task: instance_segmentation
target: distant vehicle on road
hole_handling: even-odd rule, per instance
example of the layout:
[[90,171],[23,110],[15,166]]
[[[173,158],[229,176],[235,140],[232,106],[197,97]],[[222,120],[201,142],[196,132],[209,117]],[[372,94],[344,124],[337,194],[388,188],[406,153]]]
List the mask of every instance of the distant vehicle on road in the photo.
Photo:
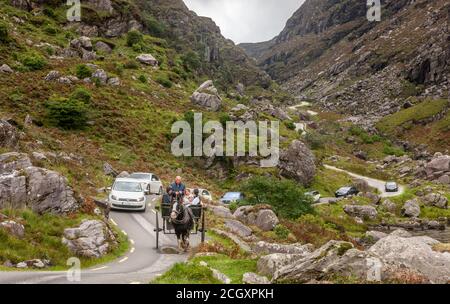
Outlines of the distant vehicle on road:
[[245,195],[243,193],[239,192],[229,192],[227,193],[221,197],[220,202],[220,203],[225,204],[230,204],[235,202],[239,202],[245,199]]
[[348,187],[343,187],[336,191],[335,195],[337,198],[342,197],[347,197],[352,195],[356,195],[360,192],[353,186],[346,186]]
[[388,192],[397,192],[399,191],[399,187],[397,183],[395,182],[387,182],[385,186],[385,191]]
[[140,180],[143,185],[144,190],[149,190],[150,194],[155,194],[162,195],[164,190],[163,187],[162,183],[159,178],[159,177],[154,174],[150,173],[133,173],[128,177],[133,179]]
[[315,191],[310,191],[305,193],[305,195],[312,198],[314,204],[315,203],[316,203],[320,201],[321,195],[319,192],[314,190]]
[[129,178],[119,178],[115,180],[114,185],[110,188],[111,190],[108,199],[111,209],[120,210],[133,210],[145,212],[147,207],[146,200],[146,195],[150,195],[149,191],[144,189],[140,180]]
[[209,190],[200,188],[189,188],[190,193],[193,193],[195,189],[197,189],[199,190],[199,194],[201,198],[211,201],[213,200],[213,198],[212,194]]

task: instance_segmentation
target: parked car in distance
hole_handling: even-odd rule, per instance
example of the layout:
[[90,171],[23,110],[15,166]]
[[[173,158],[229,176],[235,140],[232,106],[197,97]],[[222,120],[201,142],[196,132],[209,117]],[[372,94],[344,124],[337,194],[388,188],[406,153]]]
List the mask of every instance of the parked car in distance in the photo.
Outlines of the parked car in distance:
[[133,173],[128,177],[132,179],[140,180],[142,184],[144,189],[149,191],[151,195],[152,194],[155,194],[162,195],[164,190],[163,187],[162,183],[159,178],[159,177],[154,174],[150,173],[143,173],[139,172],[137,173]]
[[399,191],[399,187],[397,183],[395,182],[387,182],[385,186],[385,191],[388,192],[397,192]]
[[119,178],[115,180],[114,185],[110,188],[111,190],[108,197],[108,202],[110,205],[111,209],[120,210],[132,210],[141,211],[145,212],[147,207],[146,200],[146,196],[150,193],[142,187],[142,182],[139,180],[128,178]]
[[200,188],[189,188],[186,190],[189,190],[192,195],[195,189],[197,189],[199,190],[199,193],[200,197],[206,200],[212,201],[213,199],[212,193],[209,190]]
[[228,192],[221,197],[220,202],[220,203],[225,204],[230,204],[235,202],[239,202],[245,199],[245,195],[243,193],[239,192]]
[[310,191],[305,193],[305,196],[311,197],[314,204],[315,203],[316,203],[320,201],[321,195],[319,192],[314,190],[315,191]]
[[356,195],[360,192],[353,186],[346,186],[348,187],[343,187],[336,191],[335,195],[337,198],[341,197],[345,197],[353,195]]

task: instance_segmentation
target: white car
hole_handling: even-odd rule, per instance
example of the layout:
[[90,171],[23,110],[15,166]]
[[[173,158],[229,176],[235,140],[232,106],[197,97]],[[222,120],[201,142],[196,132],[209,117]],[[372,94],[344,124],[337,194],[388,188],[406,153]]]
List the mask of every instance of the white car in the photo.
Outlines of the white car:
[[115,180],[114,185],[109,189],[111,189],[110,193],[108,197],[108,202],[111,208],[115,210],[133,210],[145,212],[147,207],[146,200],[146,196],[150,193],[142,187],[142,183],[138,180],[129,178],[119,178]]
[[199,196],[203,199],[207,200],[212,201],[213,199],[212,193],[208,190],[199,188],[189,188],[187,189],[190,193],[192,197],[193,194],[195,189],[198,189],[199,191]]
[[311,197],[313,201],[313,203],[316,203],[320,201],[321,195],[319,192],[320,191],[309,191],[311,192],[306,192],[305,195]]
[[159,177],[154,174],[150,173],[141,173],[137,172],[139,173],[134,173],[129,176],[129,178],[141,181],[142,185],[145,190],[148,190],[150,194],[155,194],[162,195],[164,191],[162,183]]

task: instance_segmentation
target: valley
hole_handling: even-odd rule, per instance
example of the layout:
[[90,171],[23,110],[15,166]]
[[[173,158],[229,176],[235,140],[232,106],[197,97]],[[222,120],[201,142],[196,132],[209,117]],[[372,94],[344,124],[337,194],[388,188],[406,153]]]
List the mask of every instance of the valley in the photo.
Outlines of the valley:
[[[450,279],[449,232],[450,166],[449,88],[450,63],[448,22],[450,7],[446,0],[384,1],[382,22],[368,24],[364,1],[307,0],[289,20],[284,30],[270,42],[236,45],[221,35],[220,29],[210,18],[197,16],[180,0],[133,1],[129,0],[83,1],[81,22],[68,22],[65,7],[56,1],[0,0],[0,271],[0,283],[75,283],[67,280],[68,258],[75,257],[82,261],[81,283],[142,284],[229,283],[247,284],[290,283],[448,283]],[[152,172],[161,179],[164,189],[180,175],[188,188],[208,189],[214,199],[203,199],[208,233],[204,244],[192,235],[190,252],[179,253],[175,236],[160,234],[163,249],[155,249],[155,211],[161,211],[161,195],[146,195],[144,204],[148,207],[143,213],[111,211],[108,215],[109,188],[117,177],[127,177],[134,172]],[[187,136],[212,121],[225,128],[227,122],[279,122],[279,153],[249,155],[253,141],[243,142],[244,155],[176,155],[172,145],[178,135],[171,128],[180,120],[192,127]],[[245,200],[223,204],[218,201],[226,192],[244,192]],[[357,193],[336,197],[338,189],[354,187]],[[280,158],[276,166],[263,166],[271,155]],[[380,266],[382,277],[371,277],[373,264]],[[386,182],[396,182],[397,191],[387,193]],[[259,143],[267,138],[259,130],[253,140]],[[314,203],[310,191],[317,191],[321,198]],[[225,138],[222,143],[234,148],[235,141]],[[213,133],[201,132],[201,143]]]

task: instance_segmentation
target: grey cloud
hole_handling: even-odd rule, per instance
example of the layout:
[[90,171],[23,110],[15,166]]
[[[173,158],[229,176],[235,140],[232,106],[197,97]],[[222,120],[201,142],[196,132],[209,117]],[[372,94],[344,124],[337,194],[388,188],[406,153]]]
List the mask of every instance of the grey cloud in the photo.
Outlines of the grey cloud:
[[289,17],[300,7],[304,0],[205,0],[184,0],[185,4],[199,15],[204,16],[211,17],[221,29],[223,35],[237,43],[246,42],[257,42],[269,40],[277,35],[283,29],[285,24]]

